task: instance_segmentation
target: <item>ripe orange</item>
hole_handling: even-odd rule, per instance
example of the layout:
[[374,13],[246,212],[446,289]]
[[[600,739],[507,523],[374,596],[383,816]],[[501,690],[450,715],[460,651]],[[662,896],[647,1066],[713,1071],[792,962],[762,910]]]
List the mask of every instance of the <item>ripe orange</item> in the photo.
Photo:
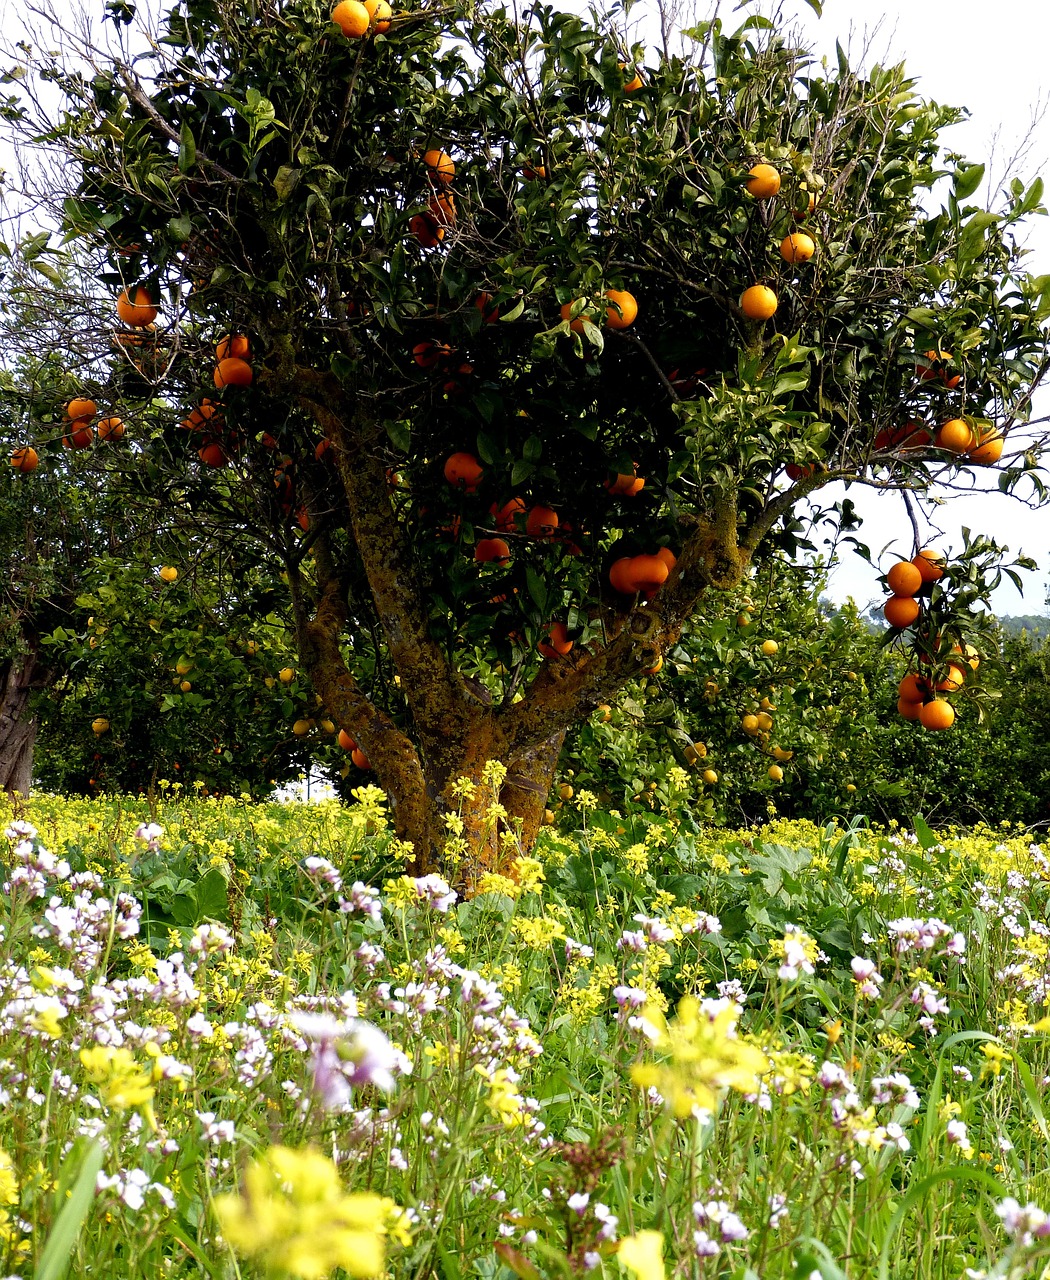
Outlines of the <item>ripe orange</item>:
[[332,11],[331,20],[337,24],[345,37],[355,39],[364,36],[369,28],[371,19],[367,8],[357,0],[341,0]]
[[100,420],[96,429],[99,441],[119,441],[125,433],[125,426],[119,417],[111,416]]
[[451,349],[447,344],[434,341],[424,341],[414,345],[412,352],[413,358],[416,364],[425,369],[433,368],[441,360],[451,356]]
[[556,512],[547,507],[537,506],[530,509],[526,522],[526,531],[529,536],[540,539],[551,539],[559,523],[559,518]]
[[994,428],[989,428],[980,435],[979,443],[969,449],[968,454],[970,460],[981,465],[992,465],[999,461],[1003,452],[1005,440],[1001,432]]
[[77,420],[70,424],[71,428],[70,432],[62,437],[62,446],[68,449],[84,449],[90,447],[94,438],[93,428],[86,421]]
[[97,411],[96,403],[92,400],[84,398],[74,398],[66,405],[65,412],[67,418],[74,420],[83,419],[87,420],[94,417]]
[[942,699],[934,699],[922,706],[918,717],[921,724],[928,730],[944,730],[950,728],[955,718],[955,711],[951,704]]
[[920,703],[931,693],[929,682],[915,672],[908,672],[899,683],[899,697],[902,701]]
[[225,465],[229,459],[225,449],[218,442],[213,442],[198,448],[198,456],[205,465],[215,468],[219,468]]
[[340,728],[337,738],[338,745],[343,749],[347,751],[354,751],[357,747],[356,740],[344,730]]
[[514,532],[518,526],[516,519],[517,514],[526,512],[526,505],[523,499],[519,497],[513,497],[502,508],[494,503],[490,509],[490,513],[494,518],[495,528],[501,532]]
[[159,310],[155,304],[148,289],[140,284],[134,290],[130,297],[126,289],[121,292],[117,300],[116,307],[118,316],[125,325],[134,328],[142,328],[151,324],[156,320]]
[[918,552],[912,562],[919,571],[924,583],[930,583],[938,580],[944,575],[946,559],[942,552],[928,548]]
[[475,306],[482,316],[484,323],[495,323],[499,318],[499,307],[494,302],[491,294],[482,291],[475,300]]
[[781,179],[777,170],[771,165],[764,163],[759,163],[751,168],[745,185],[750,194],[757,199],[768,199],[776,196],[780,189]]
[[583,300],[578,299],[571,302],[562,304],[560,308],[560,316],[563,321],[569,321],[569,327],[572,332],[583,333],[585,318],[593,323],[593,317],[585,311],[581,311],[574,319],[570,319],[573,307]]
[[31,446],[23,446],[16,449],[11,455],[10,464],[15,470],[23,474],[27,474],[35,470],[39,463],[39,458],[36,450]]
[[639,72],[635,70],[633,77],[624,83],[624,91],[628,93],[634,92],[643,87],[644,82]]
[[487,538],[481,540],[476,544],[474,556],[475,561],[481,563],[495,562],[502,565],[508,561],[510,554],[510,548],[507,542],[501,538]]
[[351,753],[351,758],[354,764],[359,768],[363,770],[367,770],[371,769],[370,761],[363,751],[359,747],[355,747]]
[[919,616],[920,610],[920,603],[912,597],[891,596],[884,606],[884,615],[891,626],[895,628],[904,628],[913,624]]
[[905,720],[918,720],[922,709],[922,702],[909,700],[902,698],[898,700],[897,708],[898,712]]
[[643,674],[650,675],[656,675],[662,670],[664,663],[663,655],[659,655],[654,664],[643,669]]
[[387,32],[390,27],[390,20],[392,16],[392,9],[386,0],[361,0],[367,12],[376,32],[381,34]]
[[428,213],[420,213],[413,216],[409,222],[409,229],[423,248],[434,248],[444,239],[445,229]]
[[932,350],[926,352],[924,362],[918,362],[915,367],[916,375],[921,379],[925,381],[938,378],[950,389],[955,389],[961,383],[961,376],[957,374],[950,374],[947,367],[952,359],[952,353],[948,351]]
[[635,591],[630,571],[632,557],[621,557],[612,563],[608,572],[609,581],[614,590],[623,595],[634,595]]
[[227,357],[219,362],[215,370],[213,379],[216,387],[220,390],[227,386],[247,386],[251,384],[253,377],[253,372],[250,364],[244,359],[235,357]]
[[911,597],[917,595],[923,584],[923,579],[920,571],[911,561],[900,561],[891,568],[886,577],[887,584],[892,594],[899,597]]
[[545,657],[550,659],[568,654],[573,647],[573,641],[569,639],[567,627],[564,622],[554,622],[548,630],[548,641],[539,643],[538,650]]
[[250,359],[251,352],[249,339],[245,335],[234,334],[225,336],[220,340],[216,347],[216,360],[220,362],[231,357],[246,360]]
[[677,558],[673,552],[667,547],[659,547],[655,553],[655,555],[667,564],[669,572],[674,569],[677,562]]
[[809,261],[814,255],[816,248],[815,243],[811,237],[804,233],[795,233],[785,236],[781,242],[779,251],[784,261],[790,264],[797,264]]
[[777,309],[778,301],[776,293],[767,286],[756,284],[745,290],[740,299],[740,307],[746,317],[756,321],[763,321],[772,317]]
[[475,493],[483,473],[483,469],[471,453],[464,452],[456,452],[448,458],[444,467],[444,475],[449,484],[469,494]]
[[198,407],[193,410],[183,424],[187,429],[194,430],[202,429],[206,423],[218,415],[221,420],[221,411],[219,406],[209,399],[205,398]]
[[632,592],[641,592],[649,596],[654,595],[668,578],[670,570],[665,560],[657,554],[643,554],[631,558],[626,579],[631,586]]
[[428,207],[428,214],[437,226],[454,226],[456,222],[456,210],[454,196],[449,192],[434,193],[429,202]]
[[948,669],[948,675],[936,685],[936,690],[943,692],[955,692],[965,684],[965,672],[958,664],[950,663]]
[[606,323],[609,328],[616,330],[623,330],[630,326],[636,319],[638,312],[637,302],[632,294],[627,291],[612,289],[606,291],[606,297],[610,304],[606,314]]
[[448,185],[453,181],[456,171],[455,166],[450,156],[442,150],[434,148],[427,151],[423,157],[423,163],[430,171],[430,176],[443,185]]
[[615,473],[615,479],[605,481],[603,486],[611,495],[622,496],[635,496],[645,487],[645,479],[636,476],[637,464],[634,464],[636,470],[631,474]]
[[972,427],[964,419],[956,418],[943,423],[936,433],[935,442],[938,447],[959,454],[966,452],[976,444],[975,434]]

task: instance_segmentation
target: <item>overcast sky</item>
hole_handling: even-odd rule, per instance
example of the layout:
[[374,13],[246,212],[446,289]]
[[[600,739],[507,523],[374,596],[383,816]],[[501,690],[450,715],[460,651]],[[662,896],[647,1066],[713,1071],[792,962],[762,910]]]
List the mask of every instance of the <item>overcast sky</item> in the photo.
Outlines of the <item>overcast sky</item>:
[[[856,52],[870,46],[869,62],[905,62],[921,96],[968,109],[970,118],[943,135],[947,142],[974,162],[986,162],[994,181],[1016,174],[1027,182],[1042,174],[1050,201],[1050,114],[1039,118],[1050,83],[1046,50],[1050,29],[1050,7],[1038,0],[996,0],[995,5],[966,0],[826,0],[820,19],[802,0],[786,0],[783,9],[805,29],[810,46],[833,59],[836,39]],[[1026,576],[1024,599],[1008,583],[998,591],[993,604],[999,614],[1044,613],[1050,558],[1050,509],[1034,512],[995,492],[954,500],[936,511],[944,536],[932,540],[949,549],[961,546],[960,526],[986,532],[1015,551],[1023,550],[1040,562],[1040,572]],[[903,530],[899,551],[910,554],[910,533],[902,503],[870,494],[851,492],[866,520],[862,536],[875,551]],[[854,556],[848,554],[833,575],[830,592],[839,601],[851,593],[860,605],[883,594],[873,574]],[[1050,272],[1050,217],[1034,219],[1026,242],[1032,253],[1028,269],[1035,274]],[[1049,390],[1037,404],[1037,413],[1050,414]],[[1026,153],[1013,164],[1025,136],[1029,136]],[[737,18],[725,4],[723,12],[727,26]],[[774,4],[763,2],[762,11],[772,13]]]

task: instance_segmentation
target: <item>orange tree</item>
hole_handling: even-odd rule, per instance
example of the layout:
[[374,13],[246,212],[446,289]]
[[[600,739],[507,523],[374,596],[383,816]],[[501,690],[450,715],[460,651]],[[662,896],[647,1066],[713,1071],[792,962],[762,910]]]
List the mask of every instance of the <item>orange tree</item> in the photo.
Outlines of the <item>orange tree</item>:
[[[131,456],[142,485],[164,486],[173,517],[219,510],[239,552],[286,576],[301,662],[326,710],[368,759],[422,868],[439,859],[460,776],[478,782],[488,760],[506,767],[500,802],[527,847],[535,834],[566,729],[664,656],[706,593],[734,590],[765,547],[798,539],[797,505],[833,479],[919,493],[996,464],[1006,489],[1035,477],[1036,453],[1021,437],[1032,387],[1043,374],[1050,281],[1025,274],[1013,241],[1015,223],[1038,207],[1042,188],[1014,183],[993,212],[970,202],[984,171],[938,149],[937,134],[958,112],[918,100],[902,68],[821,70],[760,16],[729,33],[718,20],[693,29],[688,58],[629,47],[613,27],[536,5],[518,17],[499,7],[449,4],[373,15],[362,34],[360,5],[281,4],[193,0],[173,8],[144,45],[125,6],[110,6],[118,34],[59,61],[45,53],[16,73],[28,97],[5,111],[69,162],[51,180],[64,233],[96,257],[101,286],[75,302],[98,332],[97,357],[78,370],[107,412],[124,403],[140,424]],[[37,72],[63,90],[53,119],[32,86]],[[468,812],[463,838],[473,857],[487,837]],[[929,189],[944,178],[945,207],[928,213]]]

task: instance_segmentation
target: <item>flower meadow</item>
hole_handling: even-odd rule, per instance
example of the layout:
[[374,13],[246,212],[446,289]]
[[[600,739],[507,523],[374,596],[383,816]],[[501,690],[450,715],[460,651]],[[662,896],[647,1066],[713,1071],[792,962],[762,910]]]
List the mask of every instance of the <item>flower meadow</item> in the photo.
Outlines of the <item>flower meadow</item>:
[[[411,876],[377,789],[360,788],[352,805],[282,806],[192,799],[165,788],[154,799],[0,801],[3,982],[0,1001],[0,1277],[219,1277],[524,1277],[882,1280],[1040,1276],[1050,1261],[1050,1053],[1050,858],[1022,831],[947,832],[771,822],[751,832],[698,827],[687,809],[604,814],[584,791],[527,858],[508,839],[499,871],[463,865],[452,814],[446,875]],[[462,805],[494,807],[464,783]]]

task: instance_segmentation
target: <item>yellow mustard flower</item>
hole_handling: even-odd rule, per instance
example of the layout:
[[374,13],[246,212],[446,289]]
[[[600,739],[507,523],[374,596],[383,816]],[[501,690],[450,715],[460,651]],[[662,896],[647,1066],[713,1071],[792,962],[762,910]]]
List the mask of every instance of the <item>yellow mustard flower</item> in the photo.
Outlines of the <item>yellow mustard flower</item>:
[[663,1248],[664,1242],[662,1233],[650,1230],[645,1230],[623,1238],[619,1243],[618,1256],[622,1264],[640,1280],[664,1280],[665,1274],[663,1259]]

